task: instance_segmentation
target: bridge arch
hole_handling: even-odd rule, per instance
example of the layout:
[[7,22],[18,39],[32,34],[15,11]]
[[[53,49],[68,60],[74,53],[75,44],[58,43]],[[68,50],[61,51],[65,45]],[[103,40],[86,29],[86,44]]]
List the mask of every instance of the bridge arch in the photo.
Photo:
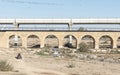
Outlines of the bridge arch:
[[120,48],[120,37],[118,37],[117,42],[117,48]]
[[90,49],[94,49],[95,47],[95,41],[94,37],[93,37],[90,35],[86,35],[82,37],[81,42],[87,43],[86,44]]
[[63,42],[63,47],[73,48],[77,48],[77,38],[73,35],[66,35],[65,37],[64,35]]
[[29,35],[27,38],[27,48],[40,48],[40,40],[38,36],[36,35]]
[[100,49],[109,48],[113,48],[113,40],[110,36],[106,35],[104,35],[100,37],[99,42],[99,47]]
[[18,36],[14,35],[10,35],[12,36],[9,36],[9,48],[20,47],[22,46],[22,41],[21,37],[17,35]]
[[55,35],[47,35],[45,38],[45,47],[47,47],[58,48],[59,46],[59,40],[57,36]]

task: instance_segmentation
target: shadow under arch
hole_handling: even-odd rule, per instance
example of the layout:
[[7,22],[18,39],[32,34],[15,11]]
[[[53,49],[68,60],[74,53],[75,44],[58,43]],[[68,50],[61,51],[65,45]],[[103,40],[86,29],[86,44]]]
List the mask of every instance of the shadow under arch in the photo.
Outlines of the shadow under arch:
[[90,49],[94,49],[95,47],[95,41],[94,37],[93,37],[90,35],[86,35],[82,37],[81,42],[84,42]]
[[99,42],[99,47],[100,49],[113,48],[113,40],[110,36],[106,35],[104,35],[100,37]]
[[117,42],[117,48],[120,48],[120,37],[118,37]]
[[77,48],[77,40],[75,36],[71,35],[66,35],[63,40],[63,47],[73,48]]
[[38,36],[36,35],[29,35],[27,38],[27,48],[40,48],[40,40]]
[[22,45],[22,40],[20,36],[15,35],[11,35],[9,38],[9,48],[21,47]]
[[45,42],[45,47],[58,48],[59,46],[59,42],[58,38],[54,35],[48,35],[47,37],[46,35]]

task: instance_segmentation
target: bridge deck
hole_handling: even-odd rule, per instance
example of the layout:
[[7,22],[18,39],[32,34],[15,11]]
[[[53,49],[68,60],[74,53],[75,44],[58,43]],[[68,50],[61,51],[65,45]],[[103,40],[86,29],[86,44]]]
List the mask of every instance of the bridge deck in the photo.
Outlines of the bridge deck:
[[0,32],[15,31],[19,31],[23,32],[21,31],[25,32],[24,31],[37,32],[120,32],[120,30],[118,31],[108,30],[110,31],[99,31],[95,30],[97,31],[92,30],[88,31],[90,30],[79,31],[81,30],[0,30]]
[[48,24],[52,23],[56,23],[65,24],[63,23],[71,24],[69,23],[78,24],[83,24],[81,23],[85,24],[83,23],[88,24],[93,23],[100,24],[98,23],[107,24],[120,24],[120,18],[108,18],[104,19],[0,19],[0,23],[2,24],[3,23],[7,24],[5,23],[15,24],[13,23],[22,24],[29,24],[34,23],[32,24],[39,23],[50,23]]

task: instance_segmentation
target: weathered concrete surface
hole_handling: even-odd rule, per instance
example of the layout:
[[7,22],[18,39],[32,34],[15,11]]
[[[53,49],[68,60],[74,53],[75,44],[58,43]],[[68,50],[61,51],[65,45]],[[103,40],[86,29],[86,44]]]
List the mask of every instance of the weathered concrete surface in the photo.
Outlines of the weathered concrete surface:
[[65,36],[70,35],[74,36],[76,38],[77,42],[77,48],[78,46],[81,41],[82,37],[87,36],[85,35],[89,35],[93,37],[95,41],[95,49],[99,49],[99,44],[100,44],[99,40],[101,37],[106,35],[112,38],[113,41],[112,46],[113,44],[113,48],[117,48],[117,40],[119,36],[120,38],[120,32],[78,32],[80,31],[76,32],[66,32],[64,31],[60,32],[56,31],[58,32],[54,31],[48,31],[50,32],[44,31],[7,31],[5,32],[0,32],[0,37],[1,35],[0,40],[0,47],[3,47],[8,48],[9,46],[9,37],[13,35],[17,35],[20,36],[21,40],[22,38],[22,47],[26,47],[27,45],[27,40],[28,36],[33,35],[35,35],[39,37],[40,41],[41,47],[44,47],[45,42],[45,38],[49,35],[54,35],[58,38],[59,44],[59,48],[62,48],[63,46],[63,42],[65,41],[63,41]]

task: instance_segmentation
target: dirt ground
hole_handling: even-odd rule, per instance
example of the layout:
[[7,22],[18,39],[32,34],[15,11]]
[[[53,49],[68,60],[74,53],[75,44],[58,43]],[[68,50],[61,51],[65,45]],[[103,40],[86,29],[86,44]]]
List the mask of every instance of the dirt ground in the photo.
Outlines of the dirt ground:
[[[14,71],[12,72],[0,72],[0,75],[120,75],[120,63],[114,63],[102,62],[94,60],[89,61],[83,60],[74,59],[74,60],[66,58],[62,58],[49,56],[40,56],[24,50],[23,52],[22,50],[22,55],[23,59],[19,59],[19,60],[14,57],[17,55],[17,51],[14,49],[6,49],[0,48],[0,60],[6,60],[14,66]],[[71,63],[71,62],[76,66],[72,68],[68,68],[69,63]]]

